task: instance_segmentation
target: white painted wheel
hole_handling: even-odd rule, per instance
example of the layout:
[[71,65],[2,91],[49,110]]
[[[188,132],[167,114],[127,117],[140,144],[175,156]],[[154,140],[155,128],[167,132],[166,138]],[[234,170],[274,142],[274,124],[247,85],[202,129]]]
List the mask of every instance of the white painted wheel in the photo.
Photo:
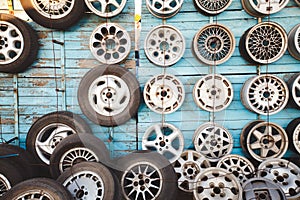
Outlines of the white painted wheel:
[[144,49],[147,57],[151,62],[158,66],[167,67],[173,65],[180,60],[184,53],[185,49],[185,40],[183,36],[178,29],[172,26],[168,25],[160,25],[153,28],[147,35],[145,39]]
[[131,48],[131,43],[130,36],[126,30],[122,27],[116,24],[112,23],[104,23],[99,26],[95,29],[91,35],[90,40],[90,49],[93,55],[96,59],[102,63],[107,64],[116,64],[125,60],[130,52]]
[[10,188],[11,190],[11,185],[9,181],[5,176],[6,175],[2,175],[0,172],[0,199],[2,195],[3,197],[3,193],[4,195]]
[[193,137],[193,141],[196,151],[207,158],[209,161],[214,162],[218,161],[223,157],[226,155],[230,154],[233,148],[233,140],[232,136],[227,129],[224,128],[214,123],[209,122],[204,124],[198,127],[198,128],[195,132]]
[[243,7],[247,13],[253,16],[258,17],[263,17],[267,15],[273,14],[278,12],[281,10],[288,4],[289,0],[269,0],[271,1],[263,0],[242,0],[242,3]]
[[222,25],[218,24],[208,24],[199,30],[194,37],[193,44],[192,48],[195,55],[200,61],[208,65],[218,65],[223,63],[227,61],[232,55],[234,51],[235,47],[235,39],[233,33],[226,27]]
[[166,123],[162,124],[156,124],[152,126],[149,127],[146,131],[142,139],[142,149],[145,150],[154,150],[166,157],[170,162],[170,163],[174,163],[180,156],[183,151],[184,147],[184,138],[180,130],[173,125],[171,124]]
[[218,199],[237,200],[242,200],[242,189],[240,184],[234,175],[229,173],[225,169],[213,167],[206,169],[197,176],[196,181],[194,192],[193,192],[195,200],[214,200]]
[[288,81],[288,85],[290,93],[290,99],[291,105],[297,108],[300,108],[300,73],[296,73],[298,74],[294,74]]
[[289,138],[290,143],[292,144],[291,149],[293,150],[300,155],[300,118],[295,118],[289,123],[286,129],[287,134]]
[[178,178],[178,188],[186,192],[193,192],[195,183],[196,183],[196,179],[197,175],[203,171],[205,169],[210,167],[211,166],[209,161],[203,156],[199,153],[195,151],[191,150],[187,150],[182,153],[180,157],[173,165]]
[[293,163],[287,160],[281,159],[269,159],[264,161],[259,165],[258,170],[258,176],[261,177],[271,180],[278,185],[279,185],[284,192],[288,200],[289,199],[300,199],[300,170],[298,166],[297,166]]
[[199,79],[199,80],[195,85],[193,91],[193,97],[195,102],[200,108],[210,112],[214,112],[223,110],[227,108],[230,104],[232,102],[233,96],[234,95],[233,88],[231,84],[228,79],[221,75],[215,74],[209,74]]
[[146,4],[148,9],[150,13],[159,18],[168,18],[172,17],[178,13],[181,8],[184,1],[185,0],[146,0]]
[[185,97],[185,92],[184,87],[180,80],[175,77],[175,76],[167,74],[161,74],[152,78],[145,84],[143,96],[144,96],[144,100],[147,106],[153,111],[160,114],[167,114],[172,113],[179,109],[183,102]]
[[288,101],[289,95],[289,91],[286,83],[281,79],[273,75],[268,74],[266,75],[261,75],[253,77],[247,80],[244,84],[241,90],[241,100],[244,106],[251,111],[259,114],[266,115],[272,115],[277,113],[284,109]]
[[108,18],[113,17],[121,13],[124,8],[126,4],[127,0],[85,0],[85,2],[87,6],[92,12],[101,17]]
[[195,3],[198,9],[206,14],[211,15],[216,15],[222,12],[228,8],[232,2],[232,0],[213,0],[215,1],[207,0],[194,0]]
[[300,60],[300,24],[298,24],[289,32],[288,37],[288,50],[291,56],[293,56],[295,59]]

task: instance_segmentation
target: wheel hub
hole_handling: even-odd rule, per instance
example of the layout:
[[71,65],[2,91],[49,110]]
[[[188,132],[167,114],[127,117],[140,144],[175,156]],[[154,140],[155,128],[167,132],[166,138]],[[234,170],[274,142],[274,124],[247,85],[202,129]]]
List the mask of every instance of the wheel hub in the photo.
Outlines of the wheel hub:
[[171,89],[169,87],[165,86],[160,86],[162,87],[159,87],[156,94],[158,99],[160,99],[162,101],[167,101],[172,98],[173,95]]
[[211,36],[213,37],[208,38],[207,43],[208,51],[209,49],[211,53],[215,53],[221,49],[222,47],[222,43],[221,39],[215,36]]
[[1,37],[0,35],[0,50],[8,47],[8,41],[7,37]]
[[102,98],[102,101],[106,103],[112,102],[116,100],[116,91],[112,88],[106,88],[101,92],[102,96],[101,94]]
[[275,142],[273,137],[270,135],[266,135],[262,137],[260,141],[260,143],[262,147],[262,148],[269,149],[273,146]]
[[190,180],[194,180],[199,173],[200,173],[200,169],[199,168],[195,163],[191,162],[189,162],[185,163],[182,167],[182,173],[185,177],[186,179]]

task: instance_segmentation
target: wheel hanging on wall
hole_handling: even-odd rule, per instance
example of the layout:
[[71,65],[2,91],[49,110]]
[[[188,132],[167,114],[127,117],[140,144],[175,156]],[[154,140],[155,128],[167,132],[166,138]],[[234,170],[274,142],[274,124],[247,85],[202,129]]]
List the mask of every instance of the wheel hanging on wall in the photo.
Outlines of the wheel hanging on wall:
[[199,153],[195,151],[191,150],[186,150],[181,154],[179,159],[173,164],[176,174],[178,178],[178,188],[186,192],[193,192],[195,183],[196,183],[196,179],[197,175],[203,171],[203,170],[211,167],[210,162],[203,156]]
[[216,167],[222,168],[226,170],[230,173],[234,175],[241,184],[245,182],[249,179],[255,176],[256,170],[253,164],[246,158],[242,156],[233,154],[231,154],[223,157],[219,160]]
[[184,1],[185,0],[146,0],[146,5],[150,13],[159,18],[164,18],[164,19],[173,17],[175,15],[179,12],[181,8]]
[[228,154],[230,154],[233,148],[233,140],[232,136],[227,129],[226,129],[215,123],[207,122],[209,123],[205,123],[198,127],[194,134],[193,139],[194,146],[197,152],[206,157],[209,161],[213,162],[217,162],[218,161],[223,157]]
[[288,50],[291,56],[293,56],[295,59],[300,60],[300,24],[297,24],[296,26],[292,28],[288,35]]
[[291,149],[298,154],[300,154],[300,118],[295,118],[287,125],[286,130],[287,134],[289,138],[289,140],[291,144]]
[[121,187],[124,199],[131,200],[139,199],[140,200],[170,200],[176,197],[177,190],[176,175],[172,166],[167,159],[163,156],[155,152],[148,152],[142,151],[127,155],[118,159],[115,165],[120,173],[120,179]]
[[180,156],[184,149],[184,138],[180,130],[173,125],[168,123],[162,123],[164,124],[159,123],[151,126],[146,130],[142,139],[142,149],[145,150],[153,150],[166,157],[170,162],[170,163],[174,163]]
[[295,0],[295,2],[299,7],[300,5],[300,1],[299,0]]
[[[252,126],[251,130],[245,127],[242,132],[240,136],[240,142],[242,147],[244,151],[250,155],[251,157],[257,161],[262,161],[271,158],[281,158],[286,152],[288,148],[288,137],[286,133],[283,128],[278,125],[274,123],[270,122],[259,121],[258,123],[251,123],[247,125]],[[249,130],[248,133],[244,130]]]
[[108,18],[114,17],[115,16],[121,13],[124,8],[126,4],[127,0],[89,0],[85,0],[85,3],[90,10],[91,11],[95,14],[101,17]]
[[22,72],[28,68],[35,60],[37,56],[38,52],[38,37],[35,31],[24,21],[12,15],[0,13],[0,72],[9,73],[17,73]]
[[219,14],[224,11],[231,5],[232,1],[233,0],[218,0],[214,1],[208,0],[194,0],[194,4],[197,9],[202,13],[206,15],[215,15]]
[[290,105],[293,107],[300,109],[300,73],[296,73],[298,74],[294,74],[287,82],[290,93],[289,99],[290,101]]
[[126,30],[118,24],[110,23],[103,23],[95,29],[91,35],[90,40],[90,49],[93,55],[96,59],[102,63],[107,64],[116,64],[121,62],[126,59],[126,58],[130,52],[131,47],[131,43],[130,36]]
[[223,25],[219,24],[208,24],[199,30],[196,34],[193,39],[192,48],[193,52],[197,59],[198,59],[205,64],[210,65],[219,65],[227,61],[232,55],[234,51],[235,47],[235,39],[233,34],[228,28]]
[[281,58],[284,54],[287,48],[288,44],[287,35],[284,29],[279,24],[272,22],[263,22],[254,26],[246,31],[241,38],[239,45],[239,49],[241,54],[244,58],[246,60],[254,64],[269,64],[274,62]]
[[101,65],[90,70],[81,80],[78,90],[78,99],[81,110],[90,120],[97,124],[105,126],[116,126],[124,123],[136,115],[140,102],[140,91],[139,84],[135,76],[127,69],[116,65]]
[[211,168],[206,169],[199,174],[196,179],[195,188],[193,192],[195,200],[208,200],[223,199],[242,200],[242,188],[239,182],[233,174],[229,173],[228,172],[227,170],[220,168],[215,167],[211,167]]
[[283,80],[276,76],[268,74],[263,75],[259,75],[248,79],[243,85],[240,92],[241,96],[241,100],[244,106],[251,111],[259,114],[266,115],[272,115],[277,113],[284,109],[288,102],[289,94],[289,90],[287,85]]
[[103,164],[107,164],[110,160],[110,156],[109,152],[104,143],[99,139],[93,135],[89,134],[83,135],[78,134],[74,134],[64,139],[57,147],[52,154],[50,160],[50,170],[52,178],[57,178],[60,174],[76,164],[87,161],[90,162],[99,162]]
[[36,161],[49,165],[50,163],[50,158],[53,152],[59,143],[67,137],[73,134],[86,134],[92,133],[91,129],[85,121],[78,115],[71,112],[65,111],[59,111],[47,114],[41,117],[35,121],[29,130],[26,139],[26,146],[27,150],[31,153]]
[[198,81],[195,85],[193,91],[193,97],[195,102],[200,108],[210,112],[215,112],[220,111],[225,109],[229,106],[232,101],[234,93],[233,88],[231,84],[227,78],[221,75],[215,74],[209,74],[198,80]]
[[179,30],[173,26],[167,25],[159,25],[150,30],[145,39],[144,48],[145,53],[147,57],[150,61],[156,65],[163,67],[168,67],[175,64],[180,60],[184,53],[185,49],[185,40],[183,36]]
[[29,200],[33,199],[54,200],[71,200],[72,198],[71,194],[60,184],[58,183],[54,180],[46,178],[37,178],[33,179],[30,179],[25,181],[18,184],[6,193],[3,197],[3,199],[18,200]]
[[161,74],[155,76],[149,80],[145,85],[143,94],[146,105],[153,111],[160,114],[167,114],[172,113],[179,109],[183,102],[185,97],[185,92],[184,87],[180,80],[175,77],[175,76],[167,74]]
[[261,0],[256,1],[254,0],[241,0],[242,5],[244,9],[248,14],[253,16],[256,17],[262,17],[279,12],[281,10],[288,4],[289,0],[279,0],[281,1],[273,0],[269,1]]
[[116,196],[120,193],[118,183],[114,179],[112,174],[105,166],[100,163],[82,162],[72,167],[68,170],[64,172],[58,177],[57,181],[61,184],[70,192],[74,199],[83,199],[90,200],[94,199],[101,200],[113,200],[115,196]]
[[258,177],[260,177],[268,179],[280,186],[288,200],[293,200],[300,199],[300,170],[298,166],[297,166],[293,163],[287,160],[283,159],[267,159],[260,164],[258,168],[258,174],[257,172]]
[[275,183],[268,179],[262,178],[252,178],[245,182],[242,187],[243,189],[243,199],[247,199],[248,200],[252,199],[261,200],[286,200],[286,197],[283,191],[279,186],[279,185]]

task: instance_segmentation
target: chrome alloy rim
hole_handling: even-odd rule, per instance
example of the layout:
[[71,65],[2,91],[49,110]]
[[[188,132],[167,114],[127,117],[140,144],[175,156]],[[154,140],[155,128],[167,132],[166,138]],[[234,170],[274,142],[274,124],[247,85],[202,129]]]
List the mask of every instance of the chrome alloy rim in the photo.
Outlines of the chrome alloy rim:
[[72,10],[75,4],[75,0],[52,0],[48,1],[42,0],[29,0],[32,1],[34,6],[38,13],[47,18],[56,19],[60,19],[66,17]]
[[122,12],[126,4],[127,0],[85,0],[85,2],[87,6],[92,12],[101,17],[109,18],[117,15]]

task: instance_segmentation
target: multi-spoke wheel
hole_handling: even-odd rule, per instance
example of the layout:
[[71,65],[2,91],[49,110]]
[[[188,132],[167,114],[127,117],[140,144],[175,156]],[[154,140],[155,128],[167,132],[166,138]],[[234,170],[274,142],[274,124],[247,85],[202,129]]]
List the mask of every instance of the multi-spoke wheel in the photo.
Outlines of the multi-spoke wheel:
[[225,62],[230,58],[234,51],[235,47],[235,39],[233,33],[226,27],[222,25],[218,24],[208,24],[198,31],[194,37],[193,42],[192,48],[195,55],[200,61],[206,64],[211,65],[217,65],[221,64]]
[[248,200],[252,200],[250,199],[257,200],[286,200],[286,197],[282,189],[276,184],[271,181],[271,180],[263,178],[252,178],[245,182],[242,187],[243,189],[243,199]]
[[209,161],[203,156],[199,153],[195,151],[191,150],[187,150],[182,153],[180,157],[173,165],[178,178],[178,188],[186,192],[193,192],[194,188],[194,184],[196,183],[196,179],[197,175],[203,171],[205,169],[210,167],[211,166]]
[[90,120],[97,124],[105,126],[114,126],[122,124],[129,120],[131,117],[135,116],[139,106],[140,100],[140,91],[139,84],[135,76],[130,71],[123,67],[111,65],[104,65],[102,66],[98,66],[90,70],[81,80],[78,90],[78,99],[81,110]]
[[64,30],[68,28],[73,25],[81,19],[85,12],[85,6],[83,0],[26,0],[21,0],[21,3],[25,11],[29,16],[32,19],[37,23],[45,27]]
[[242,37],[239,44],[239,48],[242,56],[248,61],[255,64],[259,63],[260,64],[269,64],[274,62],[281,58],[284,54],[287,48],[288,44],[287,35],[285,31],[279,24],[272,22],[263,22],[254,26],[245,32]]
[[184,1],[185,0],[146,0],[146,4],[149,11],[150,12],[155,16],[159,18],[168,18],[172,17],[178,13],[181,8]]
[[281,1],[273,0],[268,1],[262,0],[241,0],[243,8],[244,8],[247,13],[253,16],[258,17],[262,17],[278,12],[286,6],[289,1],[290,0],[279,0]]
[[[250,129],[244,128],[241,134],[240,139],[241,145],[244,151],[250,155],[253,158],[258,161],[262,161],[269,158],[279,158],[283,156],[286,152],[288,148],[288,137],[286,133],[283,128],[276,124],[271,122],[265,122],[259,121],[258,123],[248,124],[253,127]],[[244,130],[248,130],[247,132]]]
[[193,96],[194,100],[199,107],[207,111],[213,112],[220,111],[225,109],[229,106],[232,101],[234,93],[233,90],[231,83],[224,76],[216,74],[210,74],[201,78],[195,85],[193,91]]
[[185,40],[183,36],[178,29],[172,26],[168,25],[160,25],[153,28],[147,35],[145,39],[144,50],[147,57],[151,62],[158,66],[167,67],[172,65],[179,61],[183,55],[185,50]]
[[183,151],[184,147],[184,139],[182,134],[180,130],[173,125],[171,124],[166,123],[162,124],[156,124],[148,128],[145,133],[142,140],[142,149],[145,150],[154,150],[166,157],[170,162],[171,163],[175,162],[180,156]]
[[298,24],[289,32],[288,37],[288,50],[291,56],[292,55],[295,59],[300,60],[300,24]]
[[198,127],[198,128],[195,132],[193,137],[193,141],[196,151],[207,158],[210,162],[215,162],[219,160],[223,157],[231,152],[233,147],[233,139],[230,133],[224,128],[215,123],[212,123],[208,122]]
[[242,190],[241,186],[239,182],[233,174],[229,173],[228,172],[227,170],[220,168],[215,167],[211,167],[211,168],[206,169],[199,174],[196,179],[195,187],[194,192],[193,191],[195,200],[213,200],[217,199],[238,200],[242,200]]
[[179,109],[183,102],[185,97],[185,92],[183,84],[175,76],[167,74],[162,74],[155,76],[152,78],[145,84],[143,96],[144,96],[144,100],[147,106],[153,111],[162,114],[168,114],[174,112],[178,109]]
[[102,63],[107,64],[116,64],[123,61],[127,57],[130,52],[131,44],[130,36],[126,30],[122,27],[116,24],[112,23],[104,23],[99,26],[95,29],[91,35],[90,40],[90,49],[94,57]]
[[87,6],[92,12],[101,17],[108,18],[113,17],[121,13],[124,8],[126,4],[127,0],[85,0],[85,2]]
[[0,171],[0,199],[10,188],[11,190],[11,186],[9,181]]
[[271,180],[282,188],[288,200],[289,199],[300,199],[300,170],[298,166],[297,166],[293,163],[287,160],[281,159],[269,159],[264,161],[259,165],[258,170],[258,176],[261,177]]
[[300,108],[300,73],[296,73],[298,74],[294,74],[288,81],[288,85],[290,93],[290,102],[293,107]]
[[293,149],[296,153],[300,154],[300,118],[295,118],[297,119],[293,119],[288,125],[286,129],[287,135],[288,133],[289,140],[292,145],[291,149]]
[[205,14],[210,15],[216,15],[222,12],[228,8],[232,2],[232,0],[217,0],[213,1],[209,0],[194,0],[194,3],[197,8],[198,9]]
[[246,158],[239,155],[229,154],[231,155],[227,155],[220,159],[217,164],[217,167],[225,169],[229,172],[233,174],[239,180],[241,184],[245,182],[249,179],[255,176],[255,168],[251,162]]
[[241,90],[241,100],[244,106],[251,111],[264,115],[270,115],[275,114],[283,110],[288,102],[289,92],[287,84],[283,80],[276,76],[267,74],[268,75],[261,75],[253,77],[247,80],[244,84]]

